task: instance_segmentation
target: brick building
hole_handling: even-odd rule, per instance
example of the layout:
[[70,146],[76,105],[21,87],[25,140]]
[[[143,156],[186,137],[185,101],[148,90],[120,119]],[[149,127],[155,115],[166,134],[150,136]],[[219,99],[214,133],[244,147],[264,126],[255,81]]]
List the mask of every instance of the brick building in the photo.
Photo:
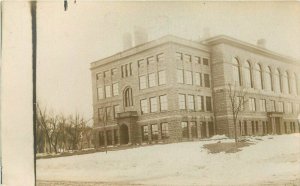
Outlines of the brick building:
[[228,93],[228,84],[235,84],[238,89],[242,88],[247,93],[244,99],[248,99],[238,118],[237,127],[238,135],[255,135],[276,134],[299,132],[300,125],[298,118],[300,103],[300,62],[265,49],[263,40],[259,40],[258,45],[249,44],[227,36],[219,36],[206,39],[200,42],[191,41],[172,36],[166,36],[156,40],[137,45],[107,58],[91,63],[94,117],[94,131],[96,146],[123,144],[135,144],[189,140],[208,137],[216,134],[225,134],[232,137],[234,131],[231,108]]

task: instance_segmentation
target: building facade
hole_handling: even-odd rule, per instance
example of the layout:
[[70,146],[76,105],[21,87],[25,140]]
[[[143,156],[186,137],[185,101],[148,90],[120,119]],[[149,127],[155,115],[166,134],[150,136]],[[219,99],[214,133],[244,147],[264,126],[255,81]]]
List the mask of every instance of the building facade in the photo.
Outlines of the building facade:
[[96,146],[124,144],[139,144],[190,140],[209,137],[215,134],[225,134],[231,137],[234,135],[234,126],[232,116],[232,111],[229,96],[229,85],[235,85],[234,89],[245,93],[243,107],[238,117],[237,124],[238,135],[252,135],[277,134],[299,132],[299,123],[298,119],[300,100],[299,77],[300,62],[267,50],[261,46],[252,45],[226,36],[219,36],[207,39],[201,42],[190,41],[173,36],[166,36],[160,39],[144,43],[107,58],[91,63],[94,121],[94,134]]

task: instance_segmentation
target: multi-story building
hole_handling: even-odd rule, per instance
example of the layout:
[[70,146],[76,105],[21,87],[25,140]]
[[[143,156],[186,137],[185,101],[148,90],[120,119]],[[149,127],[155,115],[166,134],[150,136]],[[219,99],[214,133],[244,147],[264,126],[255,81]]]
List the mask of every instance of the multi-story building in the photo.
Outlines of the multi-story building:
[[234,128],[231,104],[229,94],[230,85],[235,85],[233,89],[244,93],[242,99],[246,100],[237,119],[237,135],[262,135],[270,133],[280,134],[282,133],[299,132],[300,125],[298,118],[300,103],[300,62],[265,49],[261,39],[259,46],[243,42],[227,36],[219,36],[207,39],[201,42],[190,41],[173,36],[166,36],[159,39],[141,44],[109,57],[95,62],[91,63],[94,116],[94,133],[97,146],[120,144],[138,144],[163,141],[179,141],[210,137],[215,134],[225,134],[233,138]]

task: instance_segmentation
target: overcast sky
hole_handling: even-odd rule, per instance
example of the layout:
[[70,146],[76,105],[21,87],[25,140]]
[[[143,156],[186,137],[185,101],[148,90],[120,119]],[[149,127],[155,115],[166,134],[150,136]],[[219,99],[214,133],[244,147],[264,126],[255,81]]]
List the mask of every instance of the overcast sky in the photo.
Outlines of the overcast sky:
[[124,32],[132,32],[135,25],[142,26],[148,30],[149,41],[158,38],[167,34],[171,34],[188,39],[197,40],[202,34],[205,27],[210,29],[211,36],[223,34],[254,44],[258,38],[265,38],[267,42],[267,48],[280,53],[300,59],[300,4],[296,2],[261,3],[227,2],[222,3],[216,2],[176,2],[99,2],[94,1],[88,2],[77,0],[76,4],[69,0],[68,12],[63,10],[63,0],[54,2],[38,2],[37,18],[38,50],[37,82],[38,90],[38,99],[42,104],[59,112],[67,114],[78,112],[82,114],[88,119],[92,117],[92,101],[90,63],[118,52],[122,50],[122,36]]

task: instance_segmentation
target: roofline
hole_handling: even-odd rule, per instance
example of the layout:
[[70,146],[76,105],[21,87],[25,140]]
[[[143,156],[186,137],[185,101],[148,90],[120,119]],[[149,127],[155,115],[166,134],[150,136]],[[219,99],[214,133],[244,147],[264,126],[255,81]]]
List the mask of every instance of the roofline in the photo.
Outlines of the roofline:
[[194,48],[208,52],[210,51],[210,48],[206,45],[198,42],[192,41],[185,39],[172,35],[167,35],[160,38],[141,44],[117,53],[108,57],[92,62],[91,63],[90,68],[91,70],[98,67],[106,64],[113,61],[128,57],[136,54],[137,53],[154,48],[158,46],[159,46],[170,43],[174,43],[184,45],[189,47]]
[[253,51],[259,54],[275,59],[285,62],[294,64],[300,66],[300,60],[274,52],[265,48],[260,47],[256,45],[245,42],[225,35],[217,35],[219,36],[212,37],[201,41],[202,44],[204,44],[212,46],[217,44],[224,43],[246,49],[247,50]]

